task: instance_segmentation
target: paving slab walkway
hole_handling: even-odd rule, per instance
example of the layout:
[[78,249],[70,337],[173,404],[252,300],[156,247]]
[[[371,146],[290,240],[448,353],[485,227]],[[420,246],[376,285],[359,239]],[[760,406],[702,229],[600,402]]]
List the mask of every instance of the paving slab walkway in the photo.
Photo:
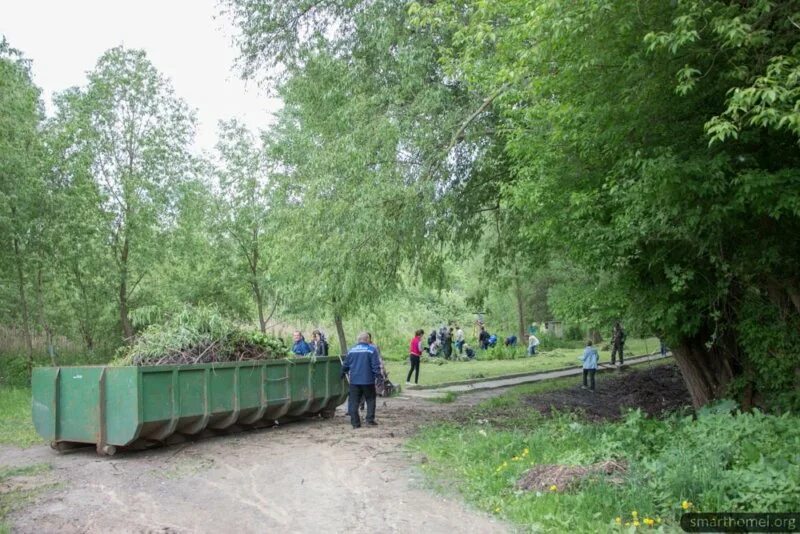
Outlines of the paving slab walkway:
[[[435,398],[451,393],[462,394],[487,389],[505,388],[522,384],[570,376],[581,376],[582,368],[578,366],[572,368],[538,372],[510,377],[500,377],[466,383],[446,384],[439,387],[425,388],[405,385],[401,395],[418,398]],[[665,359],[670,357],[656,353],[654,354],[628,358],[622,368],[626,368],[632,365]],[[607,363],[601,363],[597,372],[612,371],[619,368]]]

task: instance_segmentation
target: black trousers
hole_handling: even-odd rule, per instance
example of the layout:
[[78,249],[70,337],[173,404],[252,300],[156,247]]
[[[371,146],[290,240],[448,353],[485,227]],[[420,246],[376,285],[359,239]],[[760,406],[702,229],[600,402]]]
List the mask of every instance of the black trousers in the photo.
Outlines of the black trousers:
[[361,426],[361,422],[358,408],[362,397],[366,399],[367,412],[366,417],[367,422],[375,422],[376,398],[376,391],[374,383],[369,385],[359,385],[351,383],[349,389],[348,410],[353,427],[357,427]]
[[[595,379],[596,369],[583,369],[583,387],[589,387],[593,392],[595,389]],[[590,380],[590,386],[587,382],[587,376]]]
[[449,340],[444,343],[443,351],[445,360],[446,359],[451,359],[452,351],[452,344]]
[[419,383],[418,382],[420,365],[420,357],[418,356],[410,355],[409,358],[411,367],[408,373],[406,382],[410,382],[411,378],[413,372],[416,372],[415,377],[415,384]]
[[613,345],[611,355],[611,363],[614,364],[616,359],[616,354],[619,354],[620,365],[624,363],[623,356],[624,358],[624,344],[620,344],[618,345]]

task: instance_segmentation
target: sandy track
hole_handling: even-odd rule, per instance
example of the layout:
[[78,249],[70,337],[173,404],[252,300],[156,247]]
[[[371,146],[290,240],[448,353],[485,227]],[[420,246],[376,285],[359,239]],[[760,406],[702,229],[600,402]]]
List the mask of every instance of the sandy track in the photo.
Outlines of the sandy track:
[[352,430],[340,407],[332,420],[313,419],[265,429],[140,452],[121,453],[111,458],[98,457],[91,448],[61,455],[42,445],[26,449],[0,448],[0,464],[13,467],[48,462],[54,469],[39,476],[43,484],[58,483],[57,487],[38,495],[33,503],[9,516],[14,532],[314,532],[465,532],[488,533],[509,531],[509,526],[463,505],[457,495],[443,496],[426,489],[413,456],[402,445],[420,424],[445,419],[484,398],[500,391],[467,394],[450,404],[437,404],[417,398],[401,397],[378,401],[378,426]]

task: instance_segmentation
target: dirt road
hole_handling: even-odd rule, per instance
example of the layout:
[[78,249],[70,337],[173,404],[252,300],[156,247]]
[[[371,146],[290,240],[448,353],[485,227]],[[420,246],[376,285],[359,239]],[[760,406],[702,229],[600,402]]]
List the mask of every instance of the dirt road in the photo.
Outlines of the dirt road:
[[48,463],[52,469],[24,479],[10,479],[10,484],[53,486],[35,495],[34,500],[7,518],[15,532],[315,532],[467,532],[486,533],[510,531],[510,526],[469,508],[455,494],[443,496],[427,489],[415,464],[421,462],[402,446],[420,424],[446,418],[489,396],[501,393],[499,389],[460,396],[453,404],[438,404],[418,398],[399,397],[378,401],[378,426],[352,430],[340,407],[335,418],[306,420],[276,427],[139,452],[122,453],[110,458],[97,457],[92,448],[60,455],[43,445],[26,449],[0,448],[0,465],[16,467]]

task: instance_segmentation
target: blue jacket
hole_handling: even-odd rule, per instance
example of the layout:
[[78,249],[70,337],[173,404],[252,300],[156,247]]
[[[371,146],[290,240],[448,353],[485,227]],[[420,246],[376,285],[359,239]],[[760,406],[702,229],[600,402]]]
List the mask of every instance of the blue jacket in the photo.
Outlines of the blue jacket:
[[350,373],[350,383],[354,385],[374,385],[376,378],[381,376],[380,364],[377,350],[372,346],[366,343],[359,343],[350,349],[344,361],[342,368],[342,376],[348,372]]
[[596,348],[591,346],[587,346],[584,351],[582,356],[577,359],[583,360],[583,369],[597,369],[599,356]]
[[292,351],[295,355],[305,356],[307,354],[312,352],[311,348],[305,340],[302,338],[293,344]]

